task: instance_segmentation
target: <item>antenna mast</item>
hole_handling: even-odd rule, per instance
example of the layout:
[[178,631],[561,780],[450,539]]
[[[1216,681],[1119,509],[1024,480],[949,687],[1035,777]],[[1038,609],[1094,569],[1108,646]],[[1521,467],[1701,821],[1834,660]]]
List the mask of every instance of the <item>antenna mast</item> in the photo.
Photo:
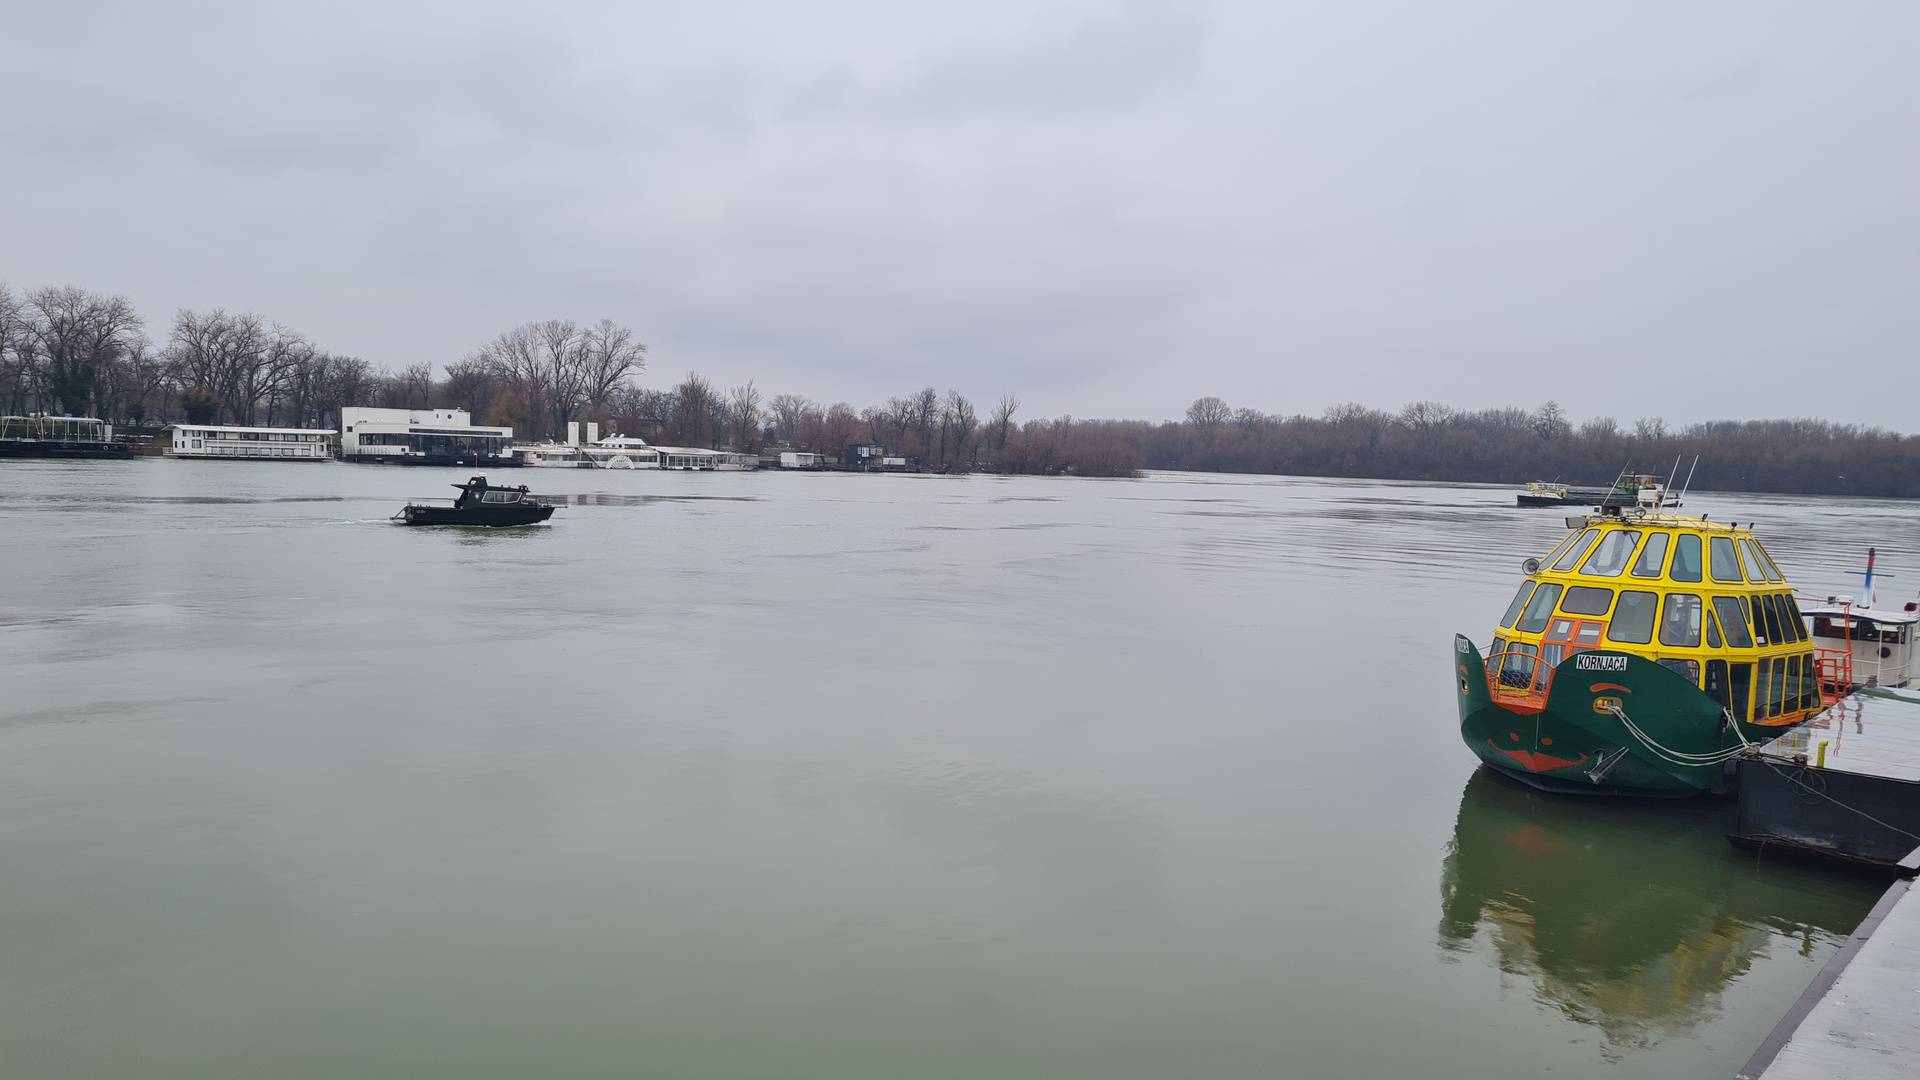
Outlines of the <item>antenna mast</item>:
[[[1680,499],[1684,499],[1685,495],[1690,491],[1691,480],[1697,467],[1699,456],[1697,453],[1694,459],[1690,466]],[[1682,505],[1677,499],[1675,505]]]

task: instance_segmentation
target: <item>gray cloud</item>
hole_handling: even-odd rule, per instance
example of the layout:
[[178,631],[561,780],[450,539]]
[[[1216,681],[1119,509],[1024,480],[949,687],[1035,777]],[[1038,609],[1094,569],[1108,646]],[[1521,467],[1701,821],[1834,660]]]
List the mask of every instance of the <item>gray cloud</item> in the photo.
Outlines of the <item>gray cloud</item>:
[[696,367],[719,379],[866,403],[928,382],[988,397],[1014,389],[1038,411],[1167,417],[1202,392],[1274,411],[1317,411],[1346,398],[1387,405],[1428,397],[1467,406],[1559,398],[1575,412],[1691,418],[1810,413],[1910,428],[1920,233],[1911,56],[1920,10],[1899,1],[1863,5],[1846,19],[1801,5],[1716,2],[1672,7],[1470,4],[1065,3],[926,6],[828,0],[810,6],[570,3],[541,10],[486,0],[394,5],[12,3],[0,28],[0,145],[6,145],[0,278],[21,285],[69,281],[128,293],[158,322],[180,305],[252,308],[378,362],[447,361],[524,318],[611,316],[636,325],[653,346],[656,382]]

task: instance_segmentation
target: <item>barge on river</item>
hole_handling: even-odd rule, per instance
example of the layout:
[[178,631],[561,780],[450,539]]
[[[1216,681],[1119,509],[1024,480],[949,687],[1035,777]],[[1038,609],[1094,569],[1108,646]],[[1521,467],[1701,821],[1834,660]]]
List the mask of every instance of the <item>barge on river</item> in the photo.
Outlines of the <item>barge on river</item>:
[[1516,505],[1523,508],[1561,508],[1617,505],[1623,507],[1642,505],[1677,507],[1681,504],[1678,496],[1669,494],[1660,478],[1649,474],[1623,475],[1609,488],[1579,488],[1556,482],[1531,482],[1516,494]]
[[112,425],[98,418],[61,416],[32,415],[0,417],[0,458],[128,459],[136,455],[132,444],[115,438]]
[[1786,577],[1747,527],[1667,513],[1643,491],[1641,505],[1568,518],[1571,533],[1543,558],[1526,560],[1522,585],[1496,627],[1486,654],[1464,635],[1455,637],[1456,691],[1462,738],[1485,765],[1547,791],[1679,797],[1728,791],[1733,759],[1747,747],[1768,742],[1811,717],[1851,688],[1850,656],[1812,639]]

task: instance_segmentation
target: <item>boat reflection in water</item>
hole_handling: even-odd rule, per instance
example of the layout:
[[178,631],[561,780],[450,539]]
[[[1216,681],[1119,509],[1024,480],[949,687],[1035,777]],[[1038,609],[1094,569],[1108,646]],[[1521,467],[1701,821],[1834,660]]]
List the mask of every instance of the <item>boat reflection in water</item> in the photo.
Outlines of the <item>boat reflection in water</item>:
[[1757,860],[1732,848],[1724,838],[1726,806],[1714,804],[1652,804],[1631,800],[1570,800],[1543,795],[1482,768],[1468,781],[1442,871],[1442,948],[1464,953],[1489,949],[1501,972],[1531,979],[1537,996],[1577,1022],[1595,1026],[1616,1046],[1644,1045],[1688,1032],[1718,1012],[1722,993],[1764,955],[1783,949],[1824,957],[1851,932],[1871,905],[1876,886],[1828,877],[1789,862]]

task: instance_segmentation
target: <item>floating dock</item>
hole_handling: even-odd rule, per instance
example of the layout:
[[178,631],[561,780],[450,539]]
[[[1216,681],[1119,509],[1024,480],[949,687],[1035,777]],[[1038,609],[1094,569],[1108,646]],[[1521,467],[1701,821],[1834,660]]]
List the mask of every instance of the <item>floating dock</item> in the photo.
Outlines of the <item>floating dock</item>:
[[1738,803],[1733,841],[1762,849],[1777,846],[1895,871],[1920,841],[1920,691],[1863,689],[1845,697],[1812,720],[1737,759]]
[[1910,880],[1920,873],[1920,691],[1862,688],[1793,731],[1736,759],[1738,802],[1733,842],[1745,846],[1812,854],[1900,876],[1737,1075],[1742,1080],[1869,1080],[1913,1076],[1920,1057],[1920,896]]
[[[1865,1080],[1911,1078],[1920,1059],[1920,907],[1920,896],[1906,879],[1895,883],[1736,1076],[1738,1080]],[[1897,865],[1908,875],[1920,870],[1919,847]]]

